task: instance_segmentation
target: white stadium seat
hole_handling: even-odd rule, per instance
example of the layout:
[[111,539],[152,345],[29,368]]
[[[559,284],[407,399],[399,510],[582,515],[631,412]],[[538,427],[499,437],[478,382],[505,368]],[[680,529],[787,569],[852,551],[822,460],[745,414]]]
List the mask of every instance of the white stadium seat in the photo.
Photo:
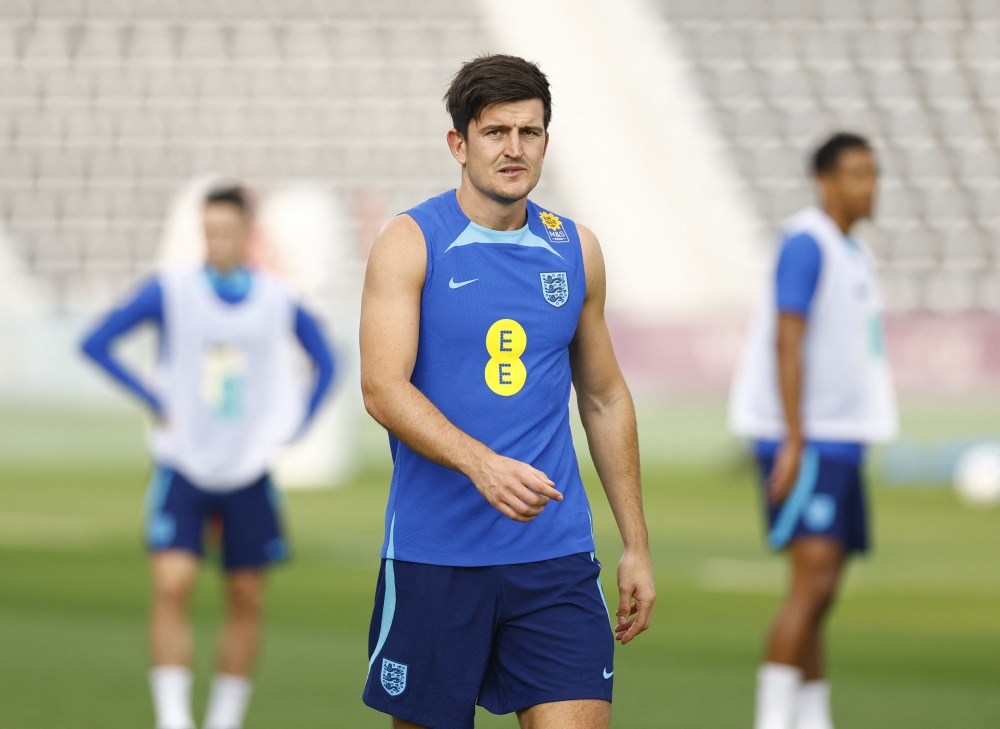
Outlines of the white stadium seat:
[[[340,190],[374,184],[386,191],[388,210],[400,210],[454,179],[451,159],[441,145],[441,128],[447,121],[438,101],[458,63],[491,46],[475,5],[454,0],[369,5],[345,0],[264,0],[242,3],[238,15],[226,0],[89,0],[79,3],[24,3],[0,24],[0,187],[11,233],[31,252],[38,272],[85,265],[88,275],[120,276],[149,266],[158,235],[157,221],[174,189],[193,174],[222,171],[246,172],[261,180],[310,175]],[[996,264],[1000,227],[1000,3],[993,0],[745,0],[738,2],[652,0],[670,26],[740,173],[742,186],[771,230],[812,196],[805,170],[807,150],[824,135],[841,128],[869,134],[877,144],[886,174],[872,240],[896,301],[912,307],[955,300],[935,274]],[[76,222],[53,228],[56,214]]]
[[[956,280],[935,280],[935,271],[968,270],[996,264],[1000,254],[1000,161],[1000,3],[990,0],[867,0],[772,3],[761,12],[741,3],[728,3],[726,25],[719,10],[704,3],[657,0],[665,16],[673,22],[698,71],[697,75],[746,188],[772,231],[785,215],[809,199],[809,183],[790,161],[803,159],[808,148],[828,133],[842,128],[870,135],[877,146],[885,174],[872,235],[893,306],[905,308],[928,306],[975,306],[982,298],[947,295]],[[1000,277],[993,283],[993,299],[1000,308]]]

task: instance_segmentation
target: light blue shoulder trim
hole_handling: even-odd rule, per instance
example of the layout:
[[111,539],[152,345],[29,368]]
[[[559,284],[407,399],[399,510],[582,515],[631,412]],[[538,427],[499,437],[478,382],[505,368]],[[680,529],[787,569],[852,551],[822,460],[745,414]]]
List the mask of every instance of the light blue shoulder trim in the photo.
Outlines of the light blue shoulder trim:
[[782,507],[767,540],[770,547],[777,550],[785,547],[792,537],[796,526],[814,491],[819,473],[819,455],[817,450],[810,446],[803,451],[797,481]]
[[495,231],[470,222],[463,232],[449,245],[445,252],[449,251],[453,248],[479,243],[500,244],[507,244],[533,248],[542,248],[561,258],[563,258],[548,242],[531,232],[528,225],[516,231]]
[[395,513],[391,521],[385,568],[385,590],[379,636],[375,649],[370,657],[368,670],[369,674],[373,664],[386,642],[393,621],[396,604],[396,589],[394,575],[394,533]]

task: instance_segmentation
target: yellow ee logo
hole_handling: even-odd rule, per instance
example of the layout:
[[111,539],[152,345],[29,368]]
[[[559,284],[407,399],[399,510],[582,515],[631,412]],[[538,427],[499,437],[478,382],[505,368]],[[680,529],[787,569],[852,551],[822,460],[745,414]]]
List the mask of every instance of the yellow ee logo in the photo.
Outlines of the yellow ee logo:
[[501,319],[493,324],[487,332],[486,341],[486,348],[491,357],[485,368],[485,380],[490,389],[495,393],[502,396],[514,395],[522,389],[526,381],[527,371],[520,358],[526,349],[527,339],[525,331],[519,323],[511,319]]

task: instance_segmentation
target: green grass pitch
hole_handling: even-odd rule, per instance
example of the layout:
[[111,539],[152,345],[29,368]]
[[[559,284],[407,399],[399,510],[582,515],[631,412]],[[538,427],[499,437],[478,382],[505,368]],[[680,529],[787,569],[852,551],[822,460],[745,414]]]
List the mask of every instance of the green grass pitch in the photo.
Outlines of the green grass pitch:
[[[141,543],[141,507],[148,471],[135,425],[61,417],[59,428],[79,428],[105,445],[70,447],[47,432],[52,420],[26,417],[0,425],[0,616],[0,724],[6,729],[132,729],[153,726],[146,682],[145,615],[148,585]],[[875,552],[853,566],[829,628],[829,661],[837,726],[853,729],[992,728],[1000,725],[1000,511],[971,512],[944,489],[894,489],[875,483],[871,491],[875,525]],[[748,465],[729,460],[716,465],[660,467],[645,469],[646,504],[659,597],[652,630],[616,653],[614,727],[740,729],[751,725],[754,674],[765,629],[779,598],[784,566],[762,548],[754,476]],[[361,729],[388,726],[387,718],[364,707],[360,699],[367,663],[366,649],[389,473],[374,467],[340,490],[289,493],[286,513],[295,548],[294,560],[272,574],[265,647],[246,729],[272,727]],[[196,710],[201,717],[220,612],[217,568],[206,565],[193,608],[198,643]],[[621,543],[593,472],[584,472],[593,507],[606,595],[617,600],[614,571]],[[515,727],[514,717],[494,717],[480,711],[477,727]],[[121,457],[100,457],[110,442]]]

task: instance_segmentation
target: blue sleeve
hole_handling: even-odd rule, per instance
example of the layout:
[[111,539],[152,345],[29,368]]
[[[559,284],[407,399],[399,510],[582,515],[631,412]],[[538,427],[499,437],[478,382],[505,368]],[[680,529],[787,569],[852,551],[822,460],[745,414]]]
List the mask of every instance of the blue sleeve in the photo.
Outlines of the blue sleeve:
[[820,248],[811,235],[803,233],[790,238],[785,241],[779,256],[776,273],[777,308],[780,312],[798,314],[804,317],[808,316],[819,277],[822,263]]
[[146,322],[152,322],[163,328],[163,295],[160,283],[154,278],[141,287],[134,297],[110,312],[90,333],[82,342],[82,351],[109,374],[113,378],[145,402],[158,415],[162,413],[162,407],[157,397],[142,383],[140,379],[114,357],[110,351],[115,340],[140,324]]
[[322,332],[319,322],[301,307],[297,307],[295,321],[295,333],[298,340],[312,360],[316,371],[316,377],[312,393],[309,401],[306,419],[306,424],[313,418],[331,386],[335,372],[334,358],[330,348]]

